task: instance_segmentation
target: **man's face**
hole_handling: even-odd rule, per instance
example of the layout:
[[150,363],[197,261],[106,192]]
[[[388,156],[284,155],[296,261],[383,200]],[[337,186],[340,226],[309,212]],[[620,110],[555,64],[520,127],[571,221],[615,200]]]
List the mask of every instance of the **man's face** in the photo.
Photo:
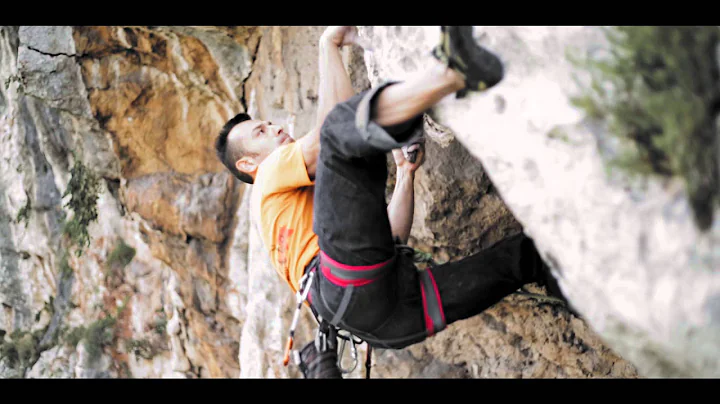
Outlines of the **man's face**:
[[236,125],[232,130],[229,137],[230,141],[245,151],[243,158],[236,164],[239,170],[248,173],[253,172],[267,156],[269,156],[274,150],[283,145],[294,142],[294,139],[279,125],[274,125],[270,122],[257,120],[249,120]]

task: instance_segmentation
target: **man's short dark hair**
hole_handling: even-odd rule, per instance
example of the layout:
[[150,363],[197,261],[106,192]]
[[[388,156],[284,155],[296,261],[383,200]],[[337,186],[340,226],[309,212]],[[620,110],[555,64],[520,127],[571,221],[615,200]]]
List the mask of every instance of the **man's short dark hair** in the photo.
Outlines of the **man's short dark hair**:
[[237,125],[252,118],[247,113],[240,113],[235,116],[225,123],[218,136],[215,143],[216,154],[219,159],[239,180],[249,184],[253,184],[253,178],[249,175],[238,170],[235,166],[235,162],[241,158],[244,152],[237,146],[233,147],[228,145],[228,137],[232,129]]

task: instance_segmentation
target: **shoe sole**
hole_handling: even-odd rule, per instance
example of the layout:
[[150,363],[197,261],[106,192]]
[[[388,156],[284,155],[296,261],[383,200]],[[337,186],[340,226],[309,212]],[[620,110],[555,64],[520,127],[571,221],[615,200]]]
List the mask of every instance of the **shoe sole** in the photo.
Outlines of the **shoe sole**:
[[[462,97],[469,91],[482,92],[497,85],[504,77],[504,67],[499,57],[476,42],[473,36],[473,26],[450,26],[441,28],[441,40],[439,45],[433,49],[433,56],[459,73],[465,78],[466,88],[458,92],[458,98]],[[468,66],[469,62],[474,66]],[[467,72],[472,69],[476,71]]]

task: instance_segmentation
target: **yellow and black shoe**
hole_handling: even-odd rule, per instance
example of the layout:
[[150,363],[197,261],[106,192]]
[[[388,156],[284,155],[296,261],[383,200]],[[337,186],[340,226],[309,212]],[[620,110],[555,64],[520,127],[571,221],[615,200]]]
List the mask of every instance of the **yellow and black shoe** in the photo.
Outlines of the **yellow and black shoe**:
[[473,36],[473,26],[441,26],[441,42],[433,49],[432,55],[441,62],[462,75],[467,86],[457,93],[457,98],[463,98],[469,90],[479,92],[484,91],[498,84],[504,76],[504,68],[500,59],[490,51],[477,44]]

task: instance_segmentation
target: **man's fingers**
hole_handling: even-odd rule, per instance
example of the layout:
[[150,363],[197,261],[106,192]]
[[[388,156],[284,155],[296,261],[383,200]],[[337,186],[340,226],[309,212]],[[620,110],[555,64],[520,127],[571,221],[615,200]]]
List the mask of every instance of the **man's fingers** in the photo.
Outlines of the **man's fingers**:
[[418,145],[412,145],[408,147],[403,147],[402,149],[405,160],[406,160],[411,163],[415,163],[416,162],[419,151],[419,147],[412,147]]

